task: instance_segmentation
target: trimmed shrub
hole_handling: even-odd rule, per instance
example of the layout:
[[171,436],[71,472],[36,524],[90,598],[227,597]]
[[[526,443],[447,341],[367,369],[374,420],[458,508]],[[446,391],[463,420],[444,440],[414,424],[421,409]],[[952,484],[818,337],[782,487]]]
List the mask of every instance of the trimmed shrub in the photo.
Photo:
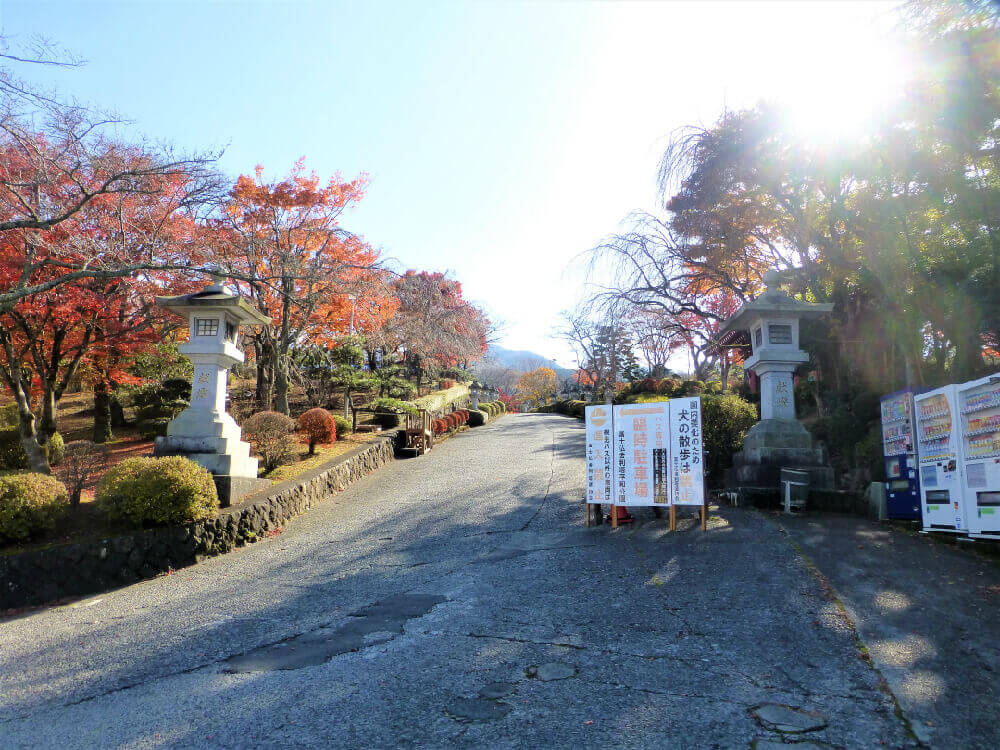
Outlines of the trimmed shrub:
[[168,422],[189,405],[191,396],[191,384],[189,380],[180,378],[171,378],[159,383],[141,386],[132,392],[132,401],[136,409],[137,425],[142,435],[147,438],[165,435]]
[[484,425],[486,422],[488,417],[486,412],[481,410],[471,410],[469,413],[468,423],[470,427],[476,427]]
[[205,468],[182,456],[127,459],[109,470],[99,482],[95,494],[97,502],[112,520],[138,526],[147,525],[178,525],[206,519],[214,516],[219,507],[216,489],[212,476]]
[[6,543],[26,540],[53,526],[69,505],[69,496],[65,486],[52,476],[35,473],[18,473],[0,477],[0,542]]
[[327,410],[318,407],[308,410],[298,417],[298,430],[307,436],[309,444],[309,453],[314,455],[316,443],[329,443],[335,441],[337,437],[336,430],[336,424],[333,417]]
[[19,423],[19,415],[18,408],[16,403],[8,403],[0,407],[0,429],[8,430],[17,428]]
[[58,466],[65,456],[65,444],[61,434],[57,432],[52,435],[46,447],[48,460],[51,466]]
[[439,382],[439,386],[441,390],[447,390],[455,386],[456,383],[454,379],[441,379]]
[[394,378],[387,389],[387,393],[391,398],[407,400],[413,398],[416,393],[416,389],[415,385],[401,378]]
[[733,394],[719,395],[701,395],[704,448],[707,452],[706,461],[710,477],[717,482],[722,479],[724,470],[731,465],[733,454],[741,449],[742,441],[748,431],[757,421],[757,411],[754,405]]
[[664,378],[659,380],[655,392],[660,395],[671,395],[677,388],[679,384],[677,380],[670,378]]
[[264,471],[268,472],[289,461],[295,456],[296,443],[292,434],[296,426],[296,422],[282,412],[266,411],[252,415],[243,425],[243,436],[252,446],[256,455],[261,459]]
[[374,421],[385,429],[391,429],[399,426],[401,422],[400,417],[401,414],[417,414],[417,408],[408,402],[393,398],[382,397],[376,399],[372,402],[371,407],[375,412]]
[[680,384],[676,394],[677,396],[681,397],[685,396],[698,395],[705,392],[706,388],[704,382],[697,380],[687,380]]
[[583,419],[585,416],[585,412],[586,402],[581,400],[572,400],[567,402],[567,412],[569,416]]
[[[17,429],[0,432],[0,470],[24,470],[29,468],[27,456]],[[58,432],[53,434],[48,443],[44,446],[49,463],[53,466],[57,465],[64,457],[64,442],[62,437]]]
[[17,430],[8,430],[0,433],[0,470],[22,470],[28,468],[28,460]]
[[344,417],[338,415],[333,417],[336,429],[336,436],[338,439],[344,437],[352,432],[352,425],[351,421]]

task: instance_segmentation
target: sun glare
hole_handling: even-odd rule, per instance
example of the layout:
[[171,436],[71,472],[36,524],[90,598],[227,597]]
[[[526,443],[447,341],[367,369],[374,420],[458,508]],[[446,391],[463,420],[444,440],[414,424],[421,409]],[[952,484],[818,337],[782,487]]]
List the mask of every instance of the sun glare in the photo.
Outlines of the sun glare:
[[787,111],[791,126],[803,137],[813,140],[833,141],[856,136],[893,109],[906,83],[908,68],[902,49],[887,35],[878,33],[874,28],[862,29],[856,27],[818,31],[799,42],[787,58],[782,90],[774,92],[773,101]]

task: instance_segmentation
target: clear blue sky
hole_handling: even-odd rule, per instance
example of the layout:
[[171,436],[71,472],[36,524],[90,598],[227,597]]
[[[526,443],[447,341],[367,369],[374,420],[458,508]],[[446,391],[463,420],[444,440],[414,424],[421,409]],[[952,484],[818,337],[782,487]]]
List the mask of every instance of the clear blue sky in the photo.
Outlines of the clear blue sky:
[[710,124],[722,111],[771,96],[801,102],[805,119],[829,126],[831,117],[814,106],[817,91],[841,91],[840,109],[851,108],[859,92],[877,98],[877,81],[891,82],[892,66],[876,33],[888,14],[886,3],[737,3],[457,2],[61,2],[0,0],[0,27],[14,43],[40,33],[89,61],[84,68],[60,71],[23,68],[19,72],[30,80],[57,85],[62,94],[116,110],[133,121],[136,132],[189,149],[226,148],[221,167],[234,176],[262,163],[270,177],[281,177],[301,155],[320,175],[370,173],[369,195],[344,223],[405,268],[453,271],[471,297],[508,324],[501,344],[533,350],[571,365],[566,347],[550,338],[561,309],[570,308],[582,292],[579,271],[565,271],[575,256],[595,244],[632,209],[656,207],[655,164],[671,130],[686,123]]

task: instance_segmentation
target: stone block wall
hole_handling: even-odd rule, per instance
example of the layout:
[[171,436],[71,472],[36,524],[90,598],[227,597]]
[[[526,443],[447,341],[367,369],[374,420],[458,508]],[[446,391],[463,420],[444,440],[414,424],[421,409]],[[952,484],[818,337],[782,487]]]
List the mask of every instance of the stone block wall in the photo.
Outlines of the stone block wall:
[[390,433],[332,462],[245,499],[242,503],[223,510],[216,518],[180,527],[144,530],[106,539],[63,545],[0,557],[0,610],[46,603],[62,598],[88,595],[133,583],[173,569],[178,569],[261,539],[333,492],[341,490],[393,459],[393,437]]

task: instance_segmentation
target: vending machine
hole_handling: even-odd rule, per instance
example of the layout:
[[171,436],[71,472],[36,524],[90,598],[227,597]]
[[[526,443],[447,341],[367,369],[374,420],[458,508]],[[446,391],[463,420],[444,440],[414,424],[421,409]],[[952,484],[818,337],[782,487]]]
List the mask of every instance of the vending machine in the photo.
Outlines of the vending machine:
[[887,496],[886,501],[888,519],[921,519],[921,502],[919,478],[917,472],[917,456],[915,435],[914,402],[915,390],[906,389],[881,398],[882,434]]
[[1000,374],[958,385],[958,402],[962,434],[963,464],[961,474],[965,512],[971,537],[1000,538]]
[[961,439],[957,399],[957,386],[950,385],[914,396],[916,419],[920,493],[922,502],[923,531],[966,533],[968,529],[964,511],[962,483],[959,470],[961,459]]

